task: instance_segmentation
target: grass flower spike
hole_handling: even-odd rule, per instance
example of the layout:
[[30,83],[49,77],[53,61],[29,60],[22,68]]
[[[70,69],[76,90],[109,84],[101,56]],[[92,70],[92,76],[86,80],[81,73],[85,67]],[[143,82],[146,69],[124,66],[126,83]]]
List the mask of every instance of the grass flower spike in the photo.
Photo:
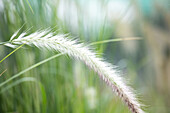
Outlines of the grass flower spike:
[[120,77],[120,75],[116,70],[116,68],[112,65],[106,62],[101,58],[97,57],[97,55],[84,45],[85,44],[79,43],[75,40],[68,39],[67,35],[57,35],[49,30],[41,30],[43,31],[38,31],[32,34],[28,35],[25,34],[27,33],[23,33],[18,37],[16,37],[16,33],[11,37],[10,41],[5,45],[8,46],[13,47],[17,47],[17,45],[21,45],[23,44],[31,46],[35,46],[41,49],[47,49],[51,51],[59,51],[59,52],[68,54],[70,56],[82,61],[83,62],[89,67],[97,73],[101,79],[105,81],[113,90],[122,100],[128,107],[131,111],[133,113],[144,113],[141,108],[141,107],[136,98],[133,92],[130,87],[126,85],[124,80]]

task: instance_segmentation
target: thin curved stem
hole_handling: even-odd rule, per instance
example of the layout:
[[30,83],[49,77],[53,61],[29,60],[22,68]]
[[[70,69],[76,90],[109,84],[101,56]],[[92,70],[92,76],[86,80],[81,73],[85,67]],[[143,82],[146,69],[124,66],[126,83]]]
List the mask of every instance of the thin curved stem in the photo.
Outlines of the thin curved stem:
[[39,66],[40,65],[45,63],[51,60],[60,56],[64,54],[65,53],[61,53],[56,55],[55,55],[51,57],[49,57],[49,58],[37,63],[22,71],[17,74],[16,74],[7,80],[0,84],[0,87],[4,86],[6,84],[14,79],[18,77],[24,73],[34,68]]
[[101,41],[93,42],[87,45],[88,46],[100,44],[112,42],[124,41],[137,40],[141,40],[143,38],[139,37],[131,37],[127,38],[119,38],[106,40]]
[[6,56],[1,60],[0,59],[0,64],[2,62],[12,54],[23,46],[25,43],[21,45],[15,49]]

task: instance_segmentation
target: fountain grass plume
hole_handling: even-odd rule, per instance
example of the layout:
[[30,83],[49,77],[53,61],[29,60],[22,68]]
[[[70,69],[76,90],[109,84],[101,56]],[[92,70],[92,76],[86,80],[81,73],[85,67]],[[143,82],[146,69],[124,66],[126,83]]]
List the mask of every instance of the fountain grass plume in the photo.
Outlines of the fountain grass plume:
[[133,91],[130,87],[126,85],[126,81],[120,76],[120,74],[116,68],[116,66],[114,66],[109,63],[108,63],[101,58],[97,57],[97,55],[89,48],[82,43],[78,43],[78,41],[74,40],[68,38],[68,35],[62,34],[58,34],[56,35],[55,33],[48,29],[49,30],[43,30],[35,32],[29,35],[28,36],[26,32],[22,33],[17,37],[16,38],[16,34],[18,34],[18,30],[11,38],[10,41],[5,44],[4,45],[15,48],[18,46],[22,45],[22,44],[31,46],[35,46],[41,49],[46,49],[50,51],[56,51],[67,54],[71,57],[75,58],[82,61],[83,62],[90,68],[96,72],[102,80],[104,80],[107,84],[107,85],[111,87],[113,91],[117,94],[128,107],[131,111],[133,113],[144,113],[144,112],[141,108],[141,106],[138,101],[133,92]]

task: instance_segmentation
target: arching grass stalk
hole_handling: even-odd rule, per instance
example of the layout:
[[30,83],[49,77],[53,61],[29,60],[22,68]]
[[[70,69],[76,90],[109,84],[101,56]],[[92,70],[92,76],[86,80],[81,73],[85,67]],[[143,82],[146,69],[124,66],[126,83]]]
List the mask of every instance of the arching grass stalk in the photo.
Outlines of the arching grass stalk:
[[62,53],[55,55],[44,60],[35,64],[30,67],[25,69],[25,70],[22,71],[17,74],[14,75],[7,80],[5,81],[0,84],[0,87],[4,86],[6,84],[16,78],[28,71],[36,67],[37,67],[42,64],[49,61],[62,55],[64,54]]
[[89,46],[93,45],[106,43],[113,42],[124,41],[137,40],[141,40],[143,38],[139,37],[131,37],[127,38],[128,37],[124,38],[119,38],[107,40],[97,41],[98,42],[93,42],[87,45]]
[[[37,63],[33,65],[18,73],[12,76],[12,77],[5,81],[1,83],[0,82],[0,87],[4,86],[6,84],[14,79],[27,72],[27,71],[31,71],[30,70],[35,68],[45,63],[58,57],[64,54],[62,53],[58,54],[57,54],[50,57]],[[138,40],[143,38],[123,38],[123,40],[122,39],[121,37],[120,39],[116,39],[106,40],[101,41],[93,42],[86,46],[89,46],[99,44],[111,42],[116,42],[125,40]],[[1,76],[6,70],[7,72],[7,69],[3,71],[0,75]],[[7,42],[4,42],[5,45]]]
[[35,78],[31,77],[26,77],[22,78],[14,82],[7,86],[8,87],[2,88],[2,91],[1,89],[0,94],[15,86],[21,83],[26,82],[37,82],[37,80]]
[[105,81],[108,85],[112,87],[113,91],[122,99],[124,103],[126,103],[130,110],[134,113],[143,113],[143,112],[140,105],[137,100],[131,88],[126,85],[125,80],[123,80],[116,68],[110,64],[106,62],[101,58],[97,57],[97,55],[84,45],[79,43],[76,42],[78,41],[68,39],[66,35],[56,35],[52,32],[49,32],[49,30],[45,30],[43,31],[39,31],[25,37],[26,33],[22,33],[18,38],[14,39],[12,35],[11,44],[14,48],[16,44],[17,45],[20,45],[25,44],[30,46],[34,46],[33,45],[41,49],[47,49],[51,51],[58,51],[62,53],[65,53],[72,57],[80,60],[84,62],[85,64],[96,72],[97,72],[100,78]]

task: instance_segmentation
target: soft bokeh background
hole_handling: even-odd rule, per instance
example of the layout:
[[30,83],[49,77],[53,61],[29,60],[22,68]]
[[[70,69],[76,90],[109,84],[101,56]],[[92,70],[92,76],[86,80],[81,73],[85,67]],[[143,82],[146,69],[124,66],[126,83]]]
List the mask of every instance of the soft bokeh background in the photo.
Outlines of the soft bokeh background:
[[[107,43],[105,44],[94,45],[93,47],[101,57],[103,57],[109,62],[119,67],[122,74],[129,82],[139,95],[140,101],[145,105],[144,110],[149,113],[170,113],[170,27],[170,0],[0,0],[0,42],[8,41],[14,32],[16,32],[23,24],[24,26],[21,31],[29,30],[30,33],[41,29],[52,28],[58,33],[68,33],[73,37],[87,44],[88,43],[109,39],[135,37],[142,37],[142,40],[136,40]],[[128,109],[116,95],[115,96],[109,87],[102,81],[98,77],[92,70],[90,70],[82,63],[66,56],[61,56],[29,71],[1,88],[0,99],[0,113],[130,113]],[[35,48],[25,47],[17,51],[0,64],[0,73],[7,69],[7,71],[0,77],[1,84],[15,74],[42,60],[59,53],[53,53],[49,51],[41,51]],[[2,59],[13,50],[13,49],[0,45],[0,59]],[[35,81],[30,82],[28,77],[33,77]]]

